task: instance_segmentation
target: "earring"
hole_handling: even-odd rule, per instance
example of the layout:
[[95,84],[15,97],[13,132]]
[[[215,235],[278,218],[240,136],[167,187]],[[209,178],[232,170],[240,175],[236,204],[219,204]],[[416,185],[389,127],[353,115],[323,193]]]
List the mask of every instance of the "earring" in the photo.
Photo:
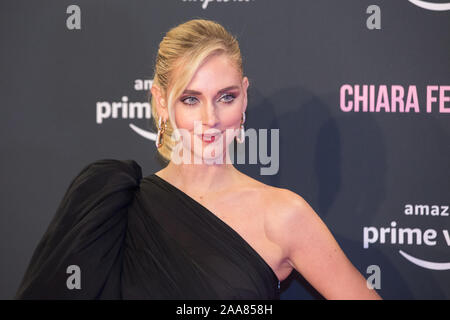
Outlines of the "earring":
[[239,143],[243,143],[245,140],[245,134],[244,125],[243,125],[245,121],[245,112],[242,113],[240,128],[239,133],[236,137],[237,142]]
[[[163,145],[164,141],[163,137],[167,124],[165,120],[164,123],[164,127],[162,127],[162,118],[160,115],[159,120],[158,130],[157,137],[155,143],[157,148],[159,148]],[[162,139],[162,143],[161,141]]]

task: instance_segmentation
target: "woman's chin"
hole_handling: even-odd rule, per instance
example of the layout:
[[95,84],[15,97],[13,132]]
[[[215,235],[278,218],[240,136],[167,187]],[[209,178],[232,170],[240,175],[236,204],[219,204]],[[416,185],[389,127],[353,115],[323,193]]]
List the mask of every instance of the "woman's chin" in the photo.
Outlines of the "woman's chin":
[[225,162],[224,157],[224,151],[219,148],[202,148],[203,152],[201,150],[193,151],[191,152],[192,158],[195,158],[194,163],[207,163],[205,164],[215,163],[219,164]]

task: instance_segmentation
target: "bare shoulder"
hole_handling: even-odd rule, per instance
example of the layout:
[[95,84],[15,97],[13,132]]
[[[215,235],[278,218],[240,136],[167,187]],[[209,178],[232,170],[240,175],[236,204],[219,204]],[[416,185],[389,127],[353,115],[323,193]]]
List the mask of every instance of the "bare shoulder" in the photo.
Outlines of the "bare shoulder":
[[261,184],[260,188],[261,202],[264,208],[265,231],[268,238],[275,243],[289,251],[289,246],[292,242],[291,237],[300,232],[304,234],[308,234],[308,227],[314,222],[321,219],[305,199],[300,195],[286,188],[280,188],[268,185]]
[[302,217],[315,215],[314,211],[305,199],[300,195],[286,188],[275,187],[264,183],[242,173],[241,179],[242,177],[242,191],[249,191],[253,194],[252,198],[255,203],[261,204],[267,222],[275,227],[279,225],[288,224],[294,219],[297,220]]
[[273,248],[277,248],[276,261],[275,265],[280,279],[284,279],[295,268],[307,281],[327,299],[381,299],[376,292],[367,288],[366,280],[352,264],[343,251],[324,222],[303,197],[288,189],[274,187],[260,183],[258,187],[260,191],[258,193],[264,215],[264,228],[266,236],[275,246],[271,245],[269,249],[273,252]]
[[267,217],[268,221],[275,226],[284,227],[290,224],[295,220],[304,219],[309,215],[314,215],[315,213],[305,199],[300,195],[286,188],[269,187],[267,192],[273,195],[270,206],[273,210],[267,213]]
[[264,210],[266,214],[266,218],[273,222],[277,219],[279,223],[285,222],[289,222],[290,219],[294,219],[300,215],[311,214],[312,209],[305,199],[298,194],[286,188],[281,188],[272,186],[259,181],[248,176],[245,176],[245,178],[247,190],[252,190],[256,197],[258,202],[262,204],[268,210]]

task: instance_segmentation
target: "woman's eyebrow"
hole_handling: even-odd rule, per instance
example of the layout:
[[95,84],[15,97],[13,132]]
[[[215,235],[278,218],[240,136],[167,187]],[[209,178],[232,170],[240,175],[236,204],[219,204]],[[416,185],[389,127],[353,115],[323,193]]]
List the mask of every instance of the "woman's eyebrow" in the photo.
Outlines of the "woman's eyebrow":
[[[235,86],[230,86],[222,89],[218,91],[218,93],[222,93],[222,92],[235,89],[239,89],[239,86],[233,85]],[[201,95],[201,92],[193,90],[189,90],[187,89],[182,93],[185,94],[190,94],[197,95]]]

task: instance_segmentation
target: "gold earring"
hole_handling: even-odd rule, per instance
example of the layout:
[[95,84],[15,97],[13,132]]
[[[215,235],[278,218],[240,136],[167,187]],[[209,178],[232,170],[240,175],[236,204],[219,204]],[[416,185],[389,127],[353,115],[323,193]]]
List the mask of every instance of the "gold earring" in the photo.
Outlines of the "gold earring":
[[[167,121],[164,121],[164,126],[162,126],[162,118],[160,115],[159,120],[158,131],[156,140],[155,142],[156,146],[158,149],[163,145],[164,141],[163,136],[167,125]],[[162,139],[162,143],[161,141]]]
[[236,137],[237,142],[239,143],[243,143],[245,140],[245,132],[244,125],[243,125],[245,121],[245,112],[242,113],[240,128],[239,133]]

